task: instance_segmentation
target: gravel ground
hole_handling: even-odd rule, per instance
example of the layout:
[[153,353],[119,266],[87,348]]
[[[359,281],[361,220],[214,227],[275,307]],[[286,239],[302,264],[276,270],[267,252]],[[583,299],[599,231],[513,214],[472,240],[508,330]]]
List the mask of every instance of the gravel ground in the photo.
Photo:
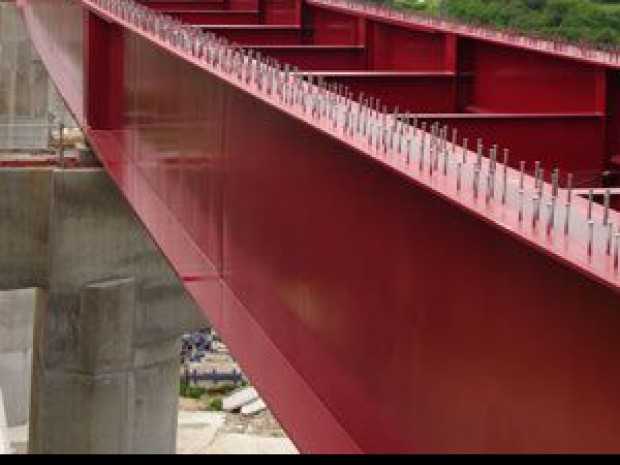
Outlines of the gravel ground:
[[297,450],[270,413],[266,411],[258,415],[248,418],[240,415],[220,412],[208,412],[180,410],[179,415],[179,421],[177,445],[177,453],[183,454],[298,454]]

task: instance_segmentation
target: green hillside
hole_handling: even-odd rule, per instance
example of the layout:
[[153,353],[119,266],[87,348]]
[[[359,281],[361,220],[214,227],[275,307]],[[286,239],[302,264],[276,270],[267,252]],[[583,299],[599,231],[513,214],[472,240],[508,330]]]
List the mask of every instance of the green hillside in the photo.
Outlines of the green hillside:
[[478,24],[489,24],[501,27],[535,32],[554,37],[559,37],[575,41],[582,41],[594,43],[620,45],[620,0],[384,0],[400,7],[422,10]]

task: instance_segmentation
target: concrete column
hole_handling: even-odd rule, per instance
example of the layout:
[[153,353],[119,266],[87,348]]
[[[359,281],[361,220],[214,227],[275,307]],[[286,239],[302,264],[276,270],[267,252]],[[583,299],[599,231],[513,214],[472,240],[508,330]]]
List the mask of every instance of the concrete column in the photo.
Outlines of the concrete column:
[[41,453],[175,453],[178,397],[180,334],[205,324],[167,263],[131,210],[102,170],[52,171],[51,200],[47,242],[45,298],[40,300],[35,317],[35,341],[31,411],[30,452]]
[[31,375],[31,366],[33,342],[33,327],[36,293],[36,289],[25,289],[27,290],[6,291],[0,292],[0,387],[4,394],[7,427],[15,427],[28,423],[29,415]]
[[4,397],[2,388],[0,388],[0,455],[5,455],[11,453],[11,448],[8,436],[8,430],[4,404]]
[[31,45],[22,25],[18,9],[13,2],[0,2],[0,150],[15,150],[48,149],[47,130],[42,127],[21,127],[14,124],[48,124],[48,113],[53,113],[68,126],[75,125],[52,84],[35,50]]
[[0,242],[0,290],[8,290],[41,287],[47,287],[48,246],[49,240],[49,219],[51,207],[53,187],[52,182],[53,178],[51,170],[1,169],[0,174]]
[[[61,364],[55,367],[46,368],[39,365],[45,359],[44,344],[38,344],[33,389],[37,392],[33,399],[33,421],[31,425],[31,451],[42,453],[132,453],[132,438],[134,413],[133,326],[133,312],[135,304],[135,285],[133,279],[122,279],[86,286],[81,292],[79,309],[71,323],[75,331],[75,346],[76,364]],[[45,324],[50,316],[46,307],[38,308],[37,322]]]

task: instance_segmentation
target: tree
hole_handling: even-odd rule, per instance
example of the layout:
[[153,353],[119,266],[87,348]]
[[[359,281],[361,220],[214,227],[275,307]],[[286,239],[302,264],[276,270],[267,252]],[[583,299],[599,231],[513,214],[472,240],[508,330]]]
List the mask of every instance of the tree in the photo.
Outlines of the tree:
[[560,37],[576,41],[585,41],[594,43],[620,45],[620,0],[425,0],[386,0],[390,3],[417,9],[425,9],[430,12],[475,24],[486,24],[506,28],[531,31],[553,37]]

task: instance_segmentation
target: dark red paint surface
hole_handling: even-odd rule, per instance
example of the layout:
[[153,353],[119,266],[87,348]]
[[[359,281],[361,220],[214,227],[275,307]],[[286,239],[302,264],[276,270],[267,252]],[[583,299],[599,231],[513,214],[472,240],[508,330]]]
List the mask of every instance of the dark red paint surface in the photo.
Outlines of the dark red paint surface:
[[474,148],[479,137],[486,143],[485,150],[486,155],[493,144],[497,144],[500,149],[509,148],[511,152],[511,164],[517,168],[521,160],[526,161],[531,169],[537,160],[547,167],[561,167],[563,171],[577,174],[586,172],[599,173],[606,167],[602,160],[593,160],[592,154],[604,151],[604,140],[603,116],[592,114],[528,114],[486,114],[419,115],[419,120],[432,124],[436,122],[457,129],[459,139],[468,138],[470,148]]
[[229,26],[205,26],[203,29],[224,37],[233,42],[239,45],[300,45],[304,42],[302,29],[297,26],[268,26],[264,25],[248,26],[240,26],[238,25],[233,27]]
[[361,91],[367,99],[370,95],[381,100],[383,105],[393,108],[397,107],[402,111],[414,111],[418,113],[454,113],[456,109],[455,88],[455,77],[453,73],[413,72],[324,72],[312,73],[316,76],[320,76],[327,82],[340,83],[346,85],[357,97]]
[[[86,127],[97,154],[162,249],[208,319],[214,324],[297,444],[306,452],[620,452],[620,417],[620,320],[617,278],[597,278],[581,263],[545,252],[541,238],[526,231],[511,232],[469,206],[399,174],[290,113],[122,27],[84,13],[90,32],[81,36],[82,10],[80,3],[30,0],[23,11],[34,41],[65,98]],[[556,88],[539,99],[483,89],[484,75],[466,90],[449,78],[460,100],[490,112],[511,109],[514,114],[493,119],[493,115],[428,116],[429,120],[444,118],[467,132],[505,138],[529,154],[538,142],[542,153],[567,154],[552,161],[577,169],[600,169],[609,157],[605,135],[607,118],[600,117],[600,75],[583,64],[559,64],[532,57],[531,80],[525,84],[510,51],[503,59],[484,42],[475,43],[468,56],[477,72],[496,74],[503,89],[513,82],[525,93],[548,67],[556,85],[578,86],[583,92],[560,103]],[[361,20],[323,12],[314,4],[308,8],[322,45],[333,38],[339,48],[290,48],[291,56],[302,66],[347,64],[347,69],[369,69],[460,73],[459,44],[448,34],[404,31],[386,24],[360,24]],[[306,16],[299,3],[267,1],[261,17],[266,25]],[[60,68],[54,61],[80,63],[74,51],[84,45],[86,67]],[[403,56],[378,54],[405,45]],[[48,13],[60,4],[66,12],[60,17]],[[511,98],[536,101],[529,108]],[[364,75],[351,86],[374,81]],[[370,43],[359,42],[370,27]],[[270,49],[284,55],[286,46]]]

